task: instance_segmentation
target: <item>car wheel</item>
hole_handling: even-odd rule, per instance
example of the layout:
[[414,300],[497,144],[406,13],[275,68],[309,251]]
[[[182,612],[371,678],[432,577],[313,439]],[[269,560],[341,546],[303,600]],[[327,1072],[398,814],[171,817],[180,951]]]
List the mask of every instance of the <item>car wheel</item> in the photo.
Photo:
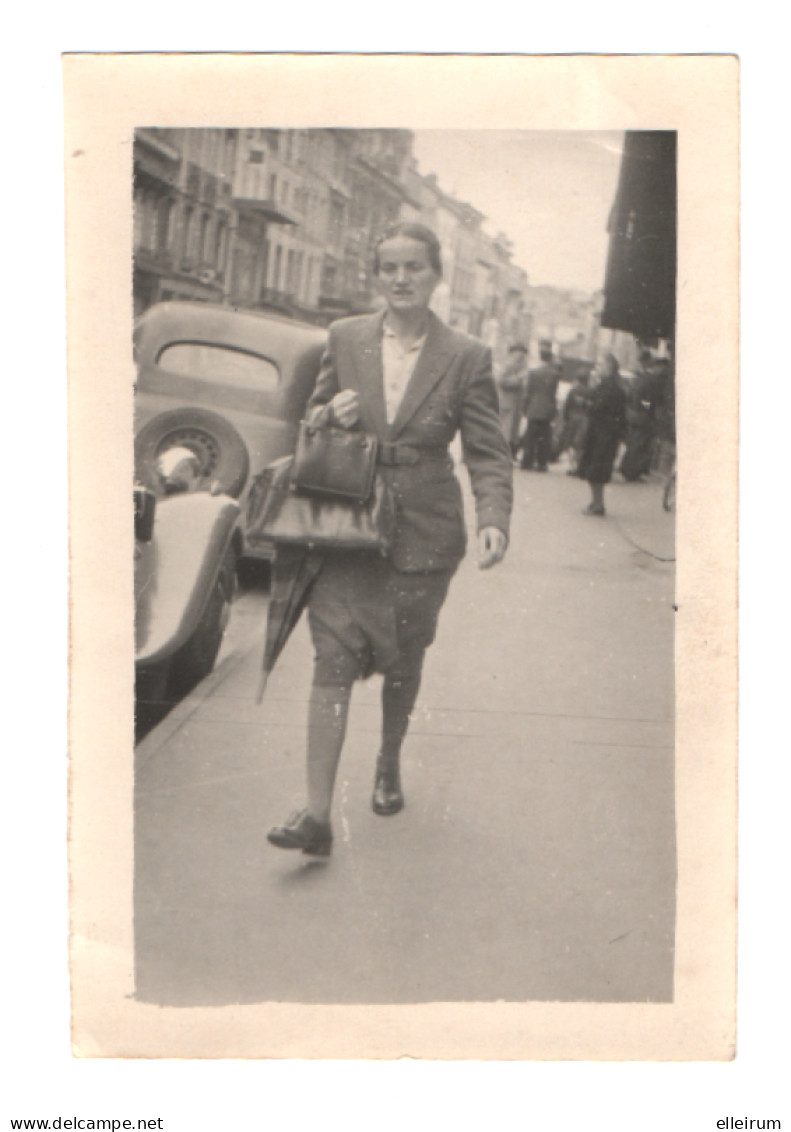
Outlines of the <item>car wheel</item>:
[[190,449],[199,460],[199,474],[206,486],[215,485],[218,490],[234,497],[239,496],[247,480],[249,472],[249,455],[243,440],[235,428],[218,414],[208,410],[187,407],[163,413],[148,422],[137,435],[135,441],[135,466],[137,479],[148,487],[158,487],[156,465],[159,457],[169,449],[178,447]]
[[236,585],[236,555],[233,548],[228,548],[199,624],[191,636],[172,658],[168,677],[166,698],[175,703],[185,696],[203,679],[211,672],[219,652],[225,630],[227,626]]

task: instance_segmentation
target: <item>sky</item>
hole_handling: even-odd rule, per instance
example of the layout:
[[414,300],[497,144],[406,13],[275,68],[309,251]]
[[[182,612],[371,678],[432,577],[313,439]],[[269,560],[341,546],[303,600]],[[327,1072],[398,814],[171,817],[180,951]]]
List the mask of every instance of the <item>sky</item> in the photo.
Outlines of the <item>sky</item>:
[[416,130],[414,148],[421,174],[436,173],[441,189],[473,205],[486,216],[485,229],[493,234],[502,230],[514,243],[514,262],[527,272],[531,285],[546,284],[592,292],[603,287],[608,238],[605,227],[617,185],[623,136],[621,131],[598,131]]

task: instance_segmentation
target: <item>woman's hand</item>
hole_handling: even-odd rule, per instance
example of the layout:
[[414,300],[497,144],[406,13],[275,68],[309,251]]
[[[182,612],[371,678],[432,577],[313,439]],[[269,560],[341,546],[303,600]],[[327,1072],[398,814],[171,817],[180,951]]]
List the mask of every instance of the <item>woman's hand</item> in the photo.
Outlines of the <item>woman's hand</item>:
[[359,396],[355,390],[342,390],[333,397],[329,404],[331,422],[345,429],[353,429],[360,421]]
[[488,526],[481,529],[478,535],[478,569],[487,569],[501,561],[507,548],[507,539],[505,535],[498,527]]

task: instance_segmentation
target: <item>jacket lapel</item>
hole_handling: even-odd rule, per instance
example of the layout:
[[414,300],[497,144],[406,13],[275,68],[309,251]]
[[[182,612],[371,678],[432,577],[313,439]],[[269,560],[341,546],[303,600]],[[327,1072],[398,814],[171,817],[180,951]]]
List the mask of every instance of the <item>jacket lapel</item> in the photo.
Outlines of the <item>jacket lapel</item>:
[[[437,316],[430,312],[430,321],[425,342],[395,417],[389,429],[390,440],[396,438],[446,371],[448,363],[454,352],[454,345],[451,335]],[[382,385],[381,352],[380,346],[379,357],[379,384]],[[382,403],[384,412],[384,394],[382,388]]]
[[387,435],[387,426],[382,363],[382,327],[384,312],[371,316],[357,340],[356,348],[357,391],[360,395],[363,419],[381,439]]

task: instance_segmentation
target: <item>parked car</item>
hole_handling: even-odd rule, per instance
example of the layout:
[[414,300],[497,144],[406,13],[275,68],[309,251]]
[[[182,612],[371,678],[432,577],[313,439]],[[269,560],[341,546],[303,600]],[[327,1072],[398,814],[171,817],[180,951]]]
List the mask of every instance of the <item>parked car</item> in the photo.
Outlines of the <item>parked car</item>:
[[[162,493],[157,463],[169,450],[184,449],[193,454],[198,464],[196,491],[224,493],[244,504],[251,481],[266,465],[294,451],[298,425],[315,382],[326,337],[324,329],[273,314],[236,310],[232,307],[193,302],[172,302],[155,305],[141,316],[135,327],[135,354],[138,373],[135,400],[135,479],[158,495]],[[271,557],[271,547],[248,545],[242,528],[240,555],[256,557]]]
[[158,498],[155,492],[140,485],[134,489],[135,542],[134,584],[135,596],[135,732],[138,740],[213,669],[228,619],[235,588],[235,568],[242,541],[238,526],[239,504],[229,496],[194,490],[198,463],[190,452],[182,449],[179,460],[169,469],[163,465],[162,480],[165,493]]

